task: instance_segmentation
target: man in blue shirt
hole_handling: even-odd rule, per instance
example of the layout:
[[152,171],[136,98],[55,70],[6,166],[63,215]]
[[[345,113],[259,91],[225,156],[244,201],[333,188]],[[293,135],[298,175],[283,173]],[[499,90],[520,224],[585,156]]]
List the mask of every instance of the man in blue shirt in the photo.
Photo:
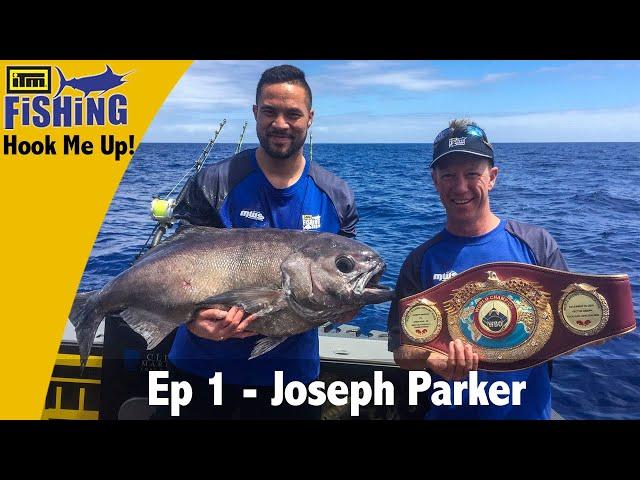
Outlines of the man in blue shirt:
[[[399,299],[418,293],[474,266],[490,262],[511,261],[536,265],[562,270],[568,270],[566,263],[555,241],[547,231],[535,226],[498,218],[490,209],[489,193],[495,185],[499,169],[494,166],[494,152],[484,131],[474,123],[467,120],[455,120],[435,138],[433,159],[430,165],[432,180],[446,212],[446,224],[444,229],[412,252],[401,267],[396,289]],[[526,381],[526,389],[522,392],[521,405],[490,406],[469,406],[467,390],[461,406],[430,406],[427,419],[549,419],[551,414],[550,363],[523,370],[510,372],[478,372],[478,382],[487,381],[487,391],[493,382],[502,381],[510,382]],[[388,318],[389,335],[389,350],[393,351],[396,363],[404,369],[432,371],[433,381],[444,379],[450,381],[467,379],[469,370],[478,370],[478,356],[471,347],[458,339],[450,343],[448,356],[407,345],[400,345],[400,330],[397,301],[393,301]]]
[[[303,156],[303,146],[313,121],[312,95],[303,72],[292,66],[285,65],[265,70],[258,84],[253,109],[260,146],[256,149],[246,150],[226,160],[202,169],[190,187],[183,203],[176,207],[176,217],[190,224],[227,228],[277,228],[321,231],[355,237],[358,215],[353,194],[347,183]],[[229,311],[205,309],[192,321],[178,329],[169,357],[173,378],[186,378],[195,388],[190,406],[181,410],[181,418],[320,418],[320,408],[308,406],[274,408],[269,403],[273,389],[275,371],[283,370],[284,382],[296,380],[307,384],[318,378],[320,366],[318,332],[314,329],[291,337],[271,351],[252,360],[248,360],[252,348],[261,337],[250,332],[251,316],[246,317],[243,311],[233,306]],[[223,372],[223,406],[213,407],[211,388],[207,380],[217,372]],[[244,386],[257,387],[257,398],[243,399]],[[341,320],[347,321],[354,316],[355,311]]]

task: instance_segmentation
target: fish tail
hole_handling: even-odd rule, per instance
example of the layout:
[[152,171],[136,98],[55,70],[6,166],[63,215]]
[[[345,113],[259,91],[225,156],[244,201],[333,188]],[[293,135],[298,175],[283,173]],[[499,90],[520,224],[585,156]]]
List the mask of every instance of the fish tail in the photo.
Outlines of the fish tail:
[[89,292],[79,293],[76,296],[70,312],[69,319],[72,324],[75,328],[79,349],[82,369],[86,364],[98,328],[104,317],[104,313],[100,305],[98,297],[98,290]]
[[58,90],[56,94],[53,98],[56,98],[61,92],[65,86],[69,85],[69,84],[67,80],[58,66],[54,67],[56,68],[59,74],[60,78],[60,85]]

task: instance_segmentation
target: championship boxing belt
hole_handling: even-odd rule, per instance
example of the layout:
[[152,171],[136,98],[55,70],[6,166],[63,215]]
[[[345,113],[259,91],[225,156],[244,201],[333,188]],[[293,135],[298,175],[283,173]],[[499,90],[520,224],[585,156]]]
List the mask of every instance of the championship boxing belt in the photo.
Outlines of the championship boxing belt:
[[514,262],[496,262],[477,266],[420,293],[400,300],[398,309],[401,327],[401,344],[416,346],[449,355],[448,343],[452,340],[459,339],[470,344],[479,355],[479,369],[493,371],[513,371],[534,366],[580,347],[605,339],[630,332],[636,327],[629,279],[627,275],[596,275],[578,274]]

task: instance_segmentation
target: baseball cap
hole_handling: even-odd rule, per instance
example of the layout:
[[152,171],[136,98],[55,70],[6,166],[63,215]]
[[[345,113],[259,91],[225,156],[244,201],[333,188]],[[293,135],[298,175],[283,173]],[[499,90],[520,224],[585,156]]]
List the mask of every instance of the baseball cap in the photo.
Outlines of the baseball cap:
[[490,159],[493,162],[494,157],[493,148],[489,142],[483,129],[472,123],[457,128],[449,127],[438,134],[434,140],[433,151],[433,159],[429,168],[433,168],[438,160],[448,154],[456,152],[461,152]]

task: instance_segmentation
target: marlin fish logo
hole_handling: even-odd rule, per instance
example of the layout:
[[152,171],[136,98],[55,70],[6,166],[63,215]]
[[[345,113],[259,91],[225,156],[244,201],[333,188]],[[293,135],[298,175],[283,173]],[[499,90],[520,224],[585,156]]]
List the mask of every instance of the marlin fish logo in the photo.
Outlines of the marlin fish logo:
[[58,72],[60,77],[60,86],[54,98],[60,95],[61,91],[67,86],[83,91],[86,98],[91,92],[100,91],[100,95],[111,89],[119,86],[127,82],[122,78],[133,72],[128,72],[122,75],[115,74],[109,65],[106,65],[106,71],[100,74],[67,80],[61,70],[56,66]]

